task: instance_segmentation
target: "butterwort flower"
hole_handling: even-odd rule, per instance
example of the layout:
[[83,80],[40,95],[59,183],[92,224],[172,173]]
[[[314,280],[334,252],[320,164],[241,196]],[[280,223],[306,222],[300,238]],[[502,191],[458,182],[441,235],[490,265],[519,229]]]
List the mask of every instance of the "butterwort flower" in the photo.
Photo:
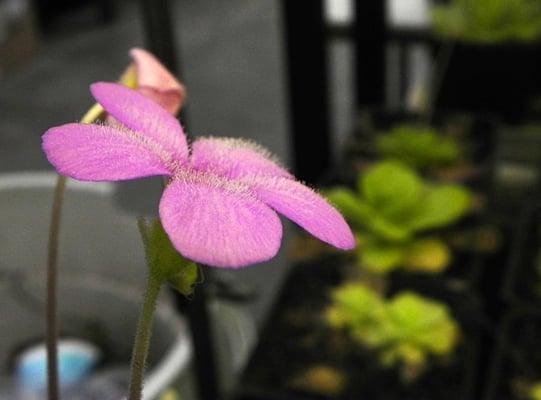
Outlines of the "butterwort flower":
[[[166,110],[174,115],[180,110],[186,98],[186,92],[185,88],[161,63],[154,55],[147,51],[139,48],[131,48],[130,53],[132,61],[123,73],[119,80],[122,85],[135,89],[140,93],[156,102]],[[93,121],[99,118],[102,114],[104,110],[99,104],[96,104],[83,116],[82,121]],[[107,116],[106,120],[108,124],[113,125],[117,123],[111,116]]]
[[355,245],[354,237],[343,217],[319,195],[310,188],[299,182],[261,147],[243,140],[226,138],[200,138],[194,141],[190,149],[180,123],[160,106],[137,92],[121,85],[109,83],[96,83],[90,86],[93,96],[111,116],[121,123],[113,126],[72,123],[49,129],[43,136],[43,147],[48,159],[60,174],[83,181],[114,181],[160,175],[169,178],[158,207],[162,224],[172,243],[182,255],[197,262],[219,267],[240,267],[270,259],[279,251],[282,235],[282,226],[277,213],[284,215],[321,240],[343,250],[352,249]]
[[132,62],[123,74],[121,78],[121,82],[128,87],[134,88],[141,93],[155,101],[172,114],[176,114],[180,109],[183,104],[186,97],[186,91],[184,87],[161,63],[152,53],[140,48],[132,48],[130,51]]

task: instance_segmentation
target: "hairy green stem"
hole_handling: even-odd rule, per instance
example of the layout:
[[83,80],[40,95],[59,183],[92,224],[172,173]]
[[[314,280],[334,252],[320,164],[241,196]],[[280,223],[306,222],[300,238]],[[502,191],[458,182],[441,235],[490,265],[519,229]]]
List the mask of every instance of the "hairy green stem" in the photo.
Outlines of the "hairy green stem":
[[137,327],[132,356],[128,400],[141,400],[145,368],[147,358],[151,335],[153,318],[157,300],[160,290],[164,280],[160,275],[149,271],[143,303],[141,310]]

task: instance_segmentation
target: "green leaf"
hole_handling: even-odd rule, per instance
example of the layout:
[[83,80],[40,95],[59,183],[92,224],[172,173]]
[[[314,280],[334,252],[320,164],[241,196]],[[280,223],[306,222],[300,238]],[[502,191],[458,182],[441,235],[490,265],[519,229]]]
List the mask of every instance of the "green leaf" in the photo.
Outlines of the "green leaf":
[[391,241],[405,241],[410,235],[409,228],[400,226],[388,220],[375,209],[360,198],[352,191],[346,188],[338,187],[333,189],[326,191],[325,195],[330,202],[335,205],[354,229],[361,229],[368,230],[385,239]]
[[418,206],[413,214],[409,216],[408,227],[414,231],[418,231],[442,227],[454,222],[466,214],[470,206],[471,198],[469,191],[457,185],[443,185],[429,189],[424,199]]
[[454,162],[462,156],[462,150],[456,140],[452,138],[444,136],[430,127],[421,125],[407,124],[394,126],[389,133],[376,136],[376,146],[380,154],[384,157],[393,159],[415,168],[428,168],[446,165]]
[[388,304],[388,309],[389,315],[395,326],[400,341],[407,341],[416,345],[420,348],[426,351],[437,355],[441,355],[449,353],[457,343],[459,330],[457,324],[452,318],[446,305],[423,297],[411,292],[400,292]]
[[405,255],[405,247],[401,244],[397,244],[382,242],[372,240],[367,242],[364,246],[358,246],[356,251],[358,262],[363,268],[373,273],[381,274],[385,274],[400,266]]
[[368,205],[351,190],[344,187],[337,187],[327,191],[324,193],[329,202],[335,206],[343,215],[349,223],[356,227],[360,227],[365,226],[372,217],[371,215],[373,212]]
[[398,218],[404,213],[416,205],[422,193],[423,186],[422,181],[412,169],[400,163],[392,161],[384,161],[378,163],[362,176],[359,179],[358,185],[364,199],[373,207],[386,217],[391,219]]
[[148,223],[143,219],[138,220],[140,231],[143,239],[147,263],[151,274],[156,274],[166,280],[183,295],[188,296],[192,294],[193,290],[193,286],[197,283],[198,275],[198,267],[194,262],[185,258],[174,248],[162,226],[159,219],[155,219]]
[[432,273],[437,273],[443,271],[449,264],[451,256],[448,246],[441,240],[434,238],[427,238],[423,239],[419,239],[412,242],[406,247],[404,256],[402,261],[401,266],[408,270]]

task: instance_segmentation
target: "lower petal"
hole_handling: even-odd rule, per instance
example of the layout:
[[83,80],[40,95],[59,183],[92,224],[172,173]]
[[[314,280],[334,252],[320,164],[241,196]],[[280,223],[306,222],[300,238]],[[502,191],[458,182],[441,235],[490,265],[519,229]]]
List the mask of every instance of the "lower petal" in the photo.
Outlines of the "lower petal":
[[340,213],[327,202],[324,198],[308,187],[299,182],[289,179],[276,177],[272,178],[259,177],[247,182],[259,199],[278,212],[295,222],[317,238],[340,249],[349,250],[355,248],[355,240],[350,228]]
[[160,204],[159,211],[163,226],[176,249],[184,256],[197,262],[217,267],[236,268],[268,260],[276,254],[280,246],[282,231],[281,222],[274,211],[256,198],[245,185],[234,184],[216,177],[203,174],[187,175],[178,177],[164,190]]

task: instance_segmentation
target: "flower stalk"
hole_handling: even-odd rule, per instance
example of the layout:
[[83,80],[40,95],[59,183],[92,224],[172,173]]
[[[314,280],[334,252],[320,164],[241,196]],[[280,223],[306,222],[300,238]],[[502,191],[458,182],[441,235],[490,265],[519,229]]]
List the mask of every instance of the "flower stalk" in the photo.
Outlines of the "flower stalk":
[[153,318],[158,296],[162,285],[166,279],[162,275],[151,270],[148,275],[145,293],[137,327],[132,356],[128,400],[140,400],[142,397],[142,392],[145,368],[149,347],[152,329]]
[[[46,336],[47,368],[47,388],[49,400],[56,400],[60,399],[59,390],[58,365],[58,335],[57,306],[58,256],[60,228],[64,196],[67,180],[66,176],[58,175],[55,186],[51,214],[48,242],[46,298]],[[98,119],[104,110],[99,104],[94,104],[81,119],[81,123],[91,123]]]

